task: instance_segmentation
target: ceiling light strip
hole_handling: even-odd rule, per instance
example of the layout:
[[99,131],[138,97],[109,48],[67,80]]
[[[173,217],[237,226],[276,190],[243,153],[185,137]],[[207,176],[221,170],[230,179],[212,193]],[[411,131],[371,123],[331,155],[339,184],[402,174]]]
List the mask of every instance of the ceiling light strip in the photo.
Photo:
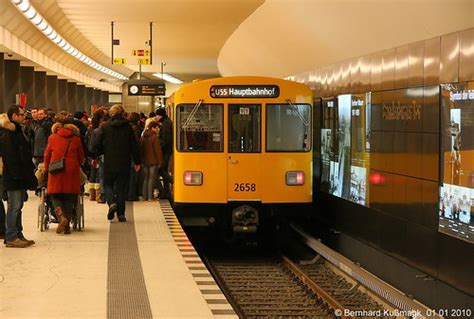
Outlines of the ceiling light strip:
[[156,77],[160,78],[168,82],[175,84],[179,84],[183,83],[183,81],[167,73],[154,73],[153,75]]
[[34,25],[47,37],[53,42],[66,52],[80,61],[101,72],[121,80],[128,80],[129,78],[98,63],[81,52],[69,43],[57,32],[52,27],[39,13],[28,0],[10,0],[25,17]]

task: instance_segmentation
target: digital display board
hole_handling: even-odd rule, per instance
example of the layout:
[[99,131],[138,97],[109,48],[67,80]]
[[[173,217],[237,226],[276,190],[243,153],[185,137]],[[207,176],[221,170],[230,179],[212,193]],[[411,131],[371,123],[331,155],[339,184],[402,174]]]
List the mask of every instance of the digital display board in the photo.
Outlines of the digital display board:
[[128,93],[129,95],[138,96],[164,96],[166,91],[165,89],[165,85],[163,84],[129,84],[128,87]]
[[441,159],[442,167],[442,183],[440,188],[439,209],[439,231],[452,236],[474,243],[474,82],[441,85],[442,143]]
[[280,92],[279,87],[275,85],[214,85],[210,87],[210,96],[213,98],[275,98],[279,96]]

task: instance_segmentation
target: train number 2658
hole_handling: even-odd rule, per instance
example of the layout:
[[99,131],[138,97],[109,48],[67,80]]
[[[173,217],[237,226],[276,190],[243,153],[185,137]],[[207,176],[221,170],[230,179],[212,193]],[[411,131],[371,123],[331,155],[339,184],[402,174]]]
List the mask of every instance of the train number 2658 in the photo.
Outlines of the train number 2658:
[[237,192],[255,192],[256,190],[256,184],[252,183],[234,183],[234,191]]

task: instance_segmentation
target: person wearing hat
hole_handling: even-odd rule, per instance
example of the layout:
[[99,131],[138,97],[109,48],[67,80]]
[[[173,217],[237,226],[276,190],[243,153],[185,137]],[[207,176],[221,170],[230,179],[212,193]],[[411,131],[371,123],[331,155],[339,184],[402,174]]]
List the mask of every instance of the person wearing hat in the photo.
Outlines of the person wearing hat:
[[[159,132],[159,136],[163,159],[161,167],[159,169],[158,174],[162,177],[163,181],[163,190],[159,196],[160,199],[169,199],[171,195],[170,189],[170,185],[172,181],[168,171],[169,162],[173,151],[173,125],[171,119],[167,115],[165,108],[160,108],[155,111],[157,120],[162,123]],[[161,190],[161,186],[157,188]]]

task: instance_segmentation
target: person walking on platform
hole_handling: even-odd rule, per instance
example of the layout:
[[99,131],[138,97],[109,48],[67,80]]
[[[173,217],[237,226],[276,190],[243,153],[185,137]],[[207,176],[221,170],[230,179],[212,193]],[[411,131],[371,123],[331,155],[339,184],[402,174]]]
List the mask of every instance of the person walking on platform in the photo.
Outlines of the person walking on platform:
[[34,171],[34,165],[32,161],[32,155],[29,143],[22,128],[22,124],[25,120],[24,110],[17,106],[14,106],[8,109],[7,114],[0,114],[0,151],[3,162],[3,186],[7,193],[8,199],[6,218],[6,222],[5,243],[7,247],[18,248],[23,248],[34,244],[34,241],[26,239],[23,234],[22,219],[22,210],[24,202],[27,200],[27,190],[33,190],[38,186]]
[[37,121],[36,119],[35,123],[32,128],[32,133],[33,157],[33,161],[36,167],[43,162],[44,151],[48,142],[48,139],[51,133],[52,121],[48,116],[45,109],[38,109],[36,115]]
[[113,105],[109,111],[110,117],[106,124],[100,126],[97,133],[92,136],[91,146],[91,151],[95,154],[104,154],[104,184],[106,199],[109,209],[107,216],[108,220],[113,220],[116,213],[119,221],[120,222],[126,222],[125,211],[125,204],[130,173],[129,171],[131,161],[134,160],[134,167],[137,172],[140,168],[140,159],[138,145],[132,126],[124,116],[124,108],[120,105]]
[[81,141],[79,129],[74,125],[71,118],[61,114],[55,117],[55,124],[51,127],[52,135],[49,137],[47,146],[44,152],[44,158],[45,172],[49,171],[50,163],[64,158],[64,169],[56,173],[49,172],[48,174],[47,191],[51,197],[51,201],[57,218],[59,223],[56,232],[58,234],[63,233],[70,234],[70,223],[80,190],[80,177],[81,175],[80,166],[84,161],[84,153]]
[[169,174],[168,169],[170,158],[172,154],[173,150],[173,125],[171,119],[167,115],[165,108],[161,108],[156,110],[156,116],[158,120],[162,123],[159,132],[159,136],[163,158],[162,164],[159,170],[159,174],[163,179],[163,190],[159,197],[161,199],[168,199],[171,197],[170,186],[172,180]]
[[140,152],[142,160],[144,177],[143,184],[143,189],[142,193],[144,200],[152,201],[153,197],[153,190],[156,180],[157,175],[157,171],[159,167],[162,162],[162,154],[159,137],[157,136],[158,130],[158,123],[154,121],[149,123],[149,125],[140,140]]

